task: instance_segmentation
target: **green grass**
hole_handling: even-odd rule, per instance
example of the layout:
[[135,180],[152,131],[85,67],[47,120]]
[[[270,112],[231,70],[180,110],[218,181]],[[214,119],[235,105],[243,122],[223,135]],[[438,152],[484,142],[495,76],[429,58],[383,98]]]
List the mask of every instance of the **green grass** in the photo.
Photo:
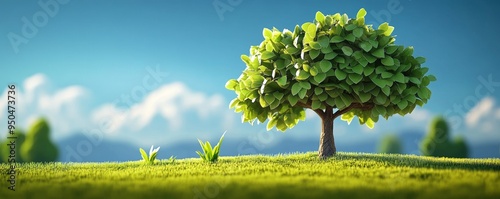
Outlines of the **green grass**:
[[17,190],[14,192],[7,189],[7,164],[0,164],[0,198],[146,198],[255,198],[259,199],[272,198],[438,198],[500,198],[500,159],[453,159],[398,155],[340,153],[336,156],[327,160],[318,160],[316,153],[272,156],[253,156],[221,157],[217,163],[209,163],[196,159],[182,159],[172,163],[161,161],[154,165],[146,165],[141,162],[105,163],[77,163],[19,164]]

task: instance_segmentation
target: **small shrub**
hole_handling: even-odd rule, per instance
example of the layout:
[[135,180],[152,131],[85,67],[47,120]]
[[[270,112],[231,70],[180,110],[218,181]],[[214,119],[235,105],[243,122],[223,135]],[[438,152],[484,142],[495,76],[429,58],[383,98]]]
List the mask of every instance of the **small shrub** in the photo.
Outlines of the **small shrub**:
[[448,124],[444,117],[436,117],[431,123],[428,133],[421,143],[421,151],[422,155],[426,156],[443,157],[447,157],[464,158],[468,157],[468,149],[467,144],[463,137],[457,137],[453,139],[450,136]]
[[212,147],[209,141],[206,141],[204,144],[199,138],[198,140],[203,151],[203,153],[199,152],[201,151],[196,151],[196,152],[200,157],[202,159],[206,161],[212,162],[216,162],[218,160],[220,149],[221,144],[223,140],[224,136],[226,132],[224,132],[219,141],[217,145],[213,148]]
[[21,156],[21,147],[24,142],[26,138],[25,133],[21,130],[19,128],[15,129],[15,130],[13,135],[8,134],[5,140],[1,141],[0,142],[0,164],[2,161],[8,164],[10,152],[10,145],[8,145],[12,139],[7,138],[9,137],[16,137],[15,142],[16,140],[16,147],[15,151],[16,156],[15,161],[18,163],[24,162],[22,157]]
[[149,152],[149,157],[144,150],[145,149],[140,148],[140,152],[143,159],[145,163],[149,164],[153,164],[156,158],[158,152],[160,148],[160,147],[153,149],[154,147],[154,145],[152,145]]
[[402,154],[402,145],[399,139],[396,135],[388,135],[384,137],[381,142],[378,149],[379,153],[399,154]]
[[25,162],[53,162],[57,160],[59,155],[59,152],[56,144],[53,143],[50,139],[50,127],[48,123],[45,118],[40,118],[31,125],[29,131],[27,132],[25,140],[21,146],[20,154],[22,158]]

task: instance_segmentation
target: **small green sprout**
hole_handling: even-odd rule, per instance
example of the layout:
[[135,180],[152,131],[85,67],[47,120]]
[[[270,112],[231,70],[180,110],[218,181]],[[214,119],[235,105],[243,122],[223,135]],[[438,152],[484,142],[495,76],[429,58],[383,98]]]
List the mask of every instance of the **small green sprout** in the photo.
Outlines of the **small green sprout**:
[[218,160],[219,156],[220,147],[224,137],[226,130],[221,137],[217,145],[213,148],[212,147],[208,140],[204,144],[199,138],[198,140],[203,151],[203,153],[199,152],[201,151],[196,151],[196,152],[200,157],[202,159],[206,161],[212,162],[216,162]]
[[145,163],[152,164],[153,164],[156,158],[158,152],[160,148],[160,147],[153,149],[154,145],[152,145],[149,152],[149,157],[144,150],[145,149],[140,148],[140,152],[143,159]]

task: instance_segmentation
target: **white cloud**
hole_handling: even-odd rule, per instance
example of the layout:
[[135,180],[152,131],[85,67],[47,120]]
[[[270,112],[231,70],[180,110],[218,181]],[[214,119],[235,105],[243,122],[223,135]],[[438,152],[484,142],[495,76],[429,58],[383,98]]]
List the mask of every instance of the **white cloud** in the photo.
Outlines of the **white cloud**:
[[[79,130],[87,125],[85,117],[85,107],[83,102],[89,93],[83,88],[79,86],[72,86],[66,87],[57,91],[51,91],[50,83],[47,77],[42,74],[36,74],[29,77],[21,84],[22,86],[17,85],[16,92],[16,121],[17,127],[27,130],[28,126],[36,119],[42,117],[46,117],[50,122],[52,129],[52,137],[58,138],[74,131]],[[3,113],[6,107],[6,101],[2,101],[0,109]],[[5,123],[7,118],[4,115],[0,115],[0,122]],[[2,99],[6,99],[7,90],[2,94]]]
[[416,108],[412,113],[407,115],[406,117],[408,117],[411,122],[412,123],[416,122],[420,123],[424,123],[427,124],[433,116],[431,112],[425,109],[421,108]]
[[[222,96],[218,94],[208,95],[203,92],[193,91],[182,83],[178,82],[164,85],[146,94],[142,100],[125,108],[123,104],[103,104],[93,107],[89,106],[90,93],[84,88],[76,85],[54,89],[51,84],[48,77],[43,74],[36,74],[27,78],[16,87],[16,125],[25,129],[36,119],[40,117],[46,117],[52,126],[52,138],[59,140],[76,133],[100,130],[107,139],[119,139],[134,143],[167,141],[172,142],[183,139],[195,139],[196,137],[219,136],[219,132],[226,130],[235,132],[240,130],[239,126],[233,125],[240,115],[227,108],[227,104]],[[7,100],[0,100],[0,112],[6,112]],[[6,123],[7,118],[5,114],[0,114],[0,123]],[[7,88],[1,94],[2,99],[7,99]]]
[[[116,104],[106,104],[96,109],[92,114],[91,118],[94,123],[98,123],[101,121],[110,121],[110,125],[108,131],[112,134],[118,134],[125,131],[134,132],[139,132],[153,122],[154,118],[159,117],[166,120],[169,130],[174,131],[178,130],[186,125],[184,120],[188,112],[195,112],[200,119],[207,119],[215,117],[223,118],[223,124],[228,125],[227,123],[231,122],[230,117],[220,110],[227,110],[222,96],[216,94],[211,96],[208,96],[202,93],[192,91],[181,83],[178,82],[164,85],[148,94],[141,102],[133,105],[128,109],[119,108]],[[188,118],[192,121],[196,121],[195,118]]]
[[467,114],[465,118],[465,122],[470,132],[475,133],[485,133],[490,134],[494,133],[498,134],[500,127],[500,107],[495,105],[495,99],[491,97],[485,97],[474,106]]
[[476,104],[476,106],[471,109],[467,114],[465,118],[466,124],[471,127],[475,127],[482,118],[491,114],[493,114],[494,99],[490,97],[486,97]]

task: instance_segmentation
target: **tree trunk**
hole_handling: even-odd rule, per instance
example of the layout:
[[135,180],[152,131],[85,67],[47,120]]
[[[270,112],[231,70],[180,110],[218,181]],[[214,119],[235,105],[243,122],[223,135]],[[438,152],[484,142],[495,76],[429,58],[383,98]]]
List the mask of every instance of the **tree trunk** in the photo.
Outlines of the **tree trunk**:
[[319,155],[319,159],[323,159],[334,156],[336,152],[336,150],[333,132],[333,124],[334,118],[332,109],[327,108],[322,116],[320,115],[321,120],[322,118],[322,128],[320,136]]

